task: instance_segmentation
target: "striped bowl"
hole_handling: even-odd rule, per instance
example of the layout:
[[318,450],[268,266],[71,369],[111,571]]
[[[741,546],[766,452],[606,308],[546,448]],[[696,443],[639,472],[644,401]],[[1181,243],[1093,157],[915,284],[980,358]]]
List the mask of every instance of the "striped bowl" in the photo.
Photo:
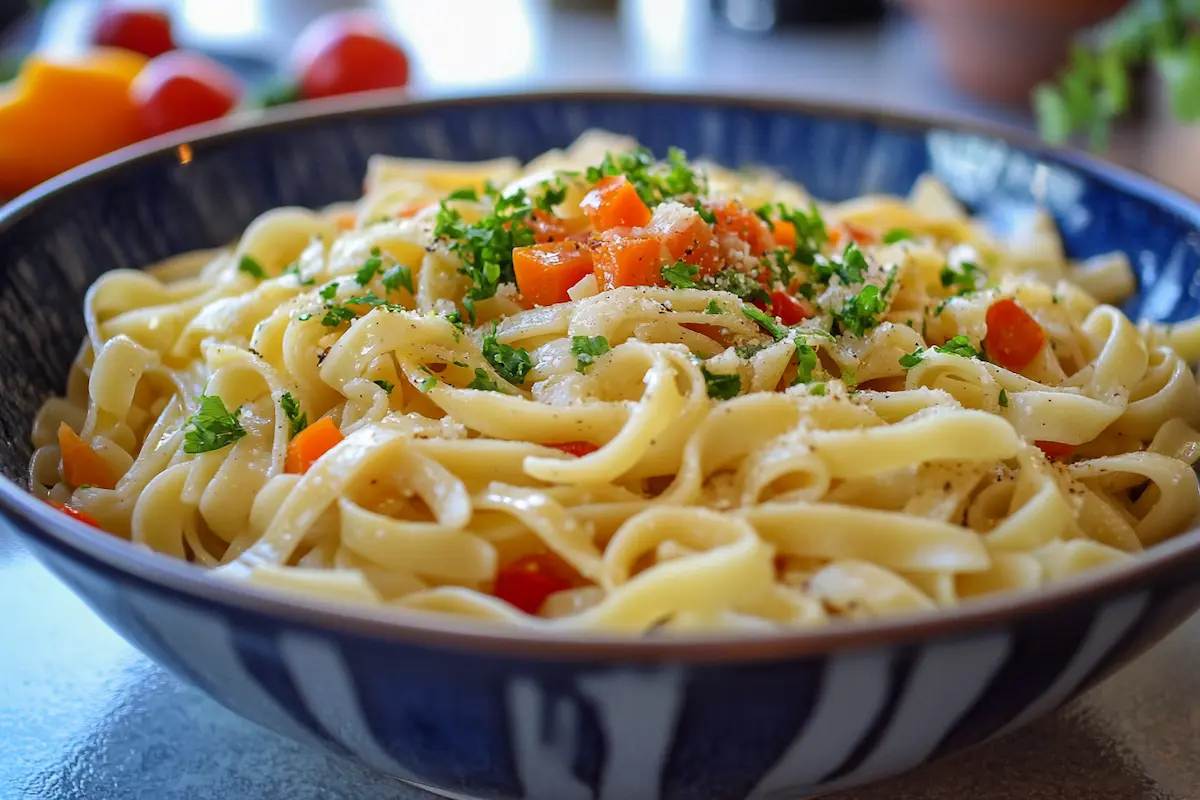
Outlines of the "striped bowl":
[[1054,213],[1073,257],[1123,248],[1133,256],[1143,290],[1125,310],[1158,320],[1196,315],[1199,208],[1172,191],[1080,156],[1045,151],[1008,136],[945,123],[780,101],[574,92],[393,105],[325,104],[316,113],[288,110],[251,125],[225,125],[118,154],[47,184],[0,211],[0,441],[0,509],[44,563],[129,642],[233,711],[287,736],[351,757],[447,797],[623,800],[804,797],[885,777],[1015,728],[1060,705],[1160,639],[1200,605],[1200,533],[1193,531],[1156,548],[1129,566],[1083,577],[1036,594],[987,600],[944,614],[773,636],[630,641],[517,634],[454,620],[399,617],[279,598],[267,592],[214,580],[198,568],[146,552],[73,522],[30,498],[23,489],[31,417],[43,398],[58,391],[84,331],[80,310],[85,288],[104,270],[141,266],[180,252],[229,242],[259,213],[279,205],[317,206],[357,196],[367,157],[375,152],[445,158],[530,157],[596,126],[633,134],[661,154],[671,144],[729,164],[772,164],[827,199],[907,190],[919,174],[930,170],[976,211],[1003,226],[1037,203]]

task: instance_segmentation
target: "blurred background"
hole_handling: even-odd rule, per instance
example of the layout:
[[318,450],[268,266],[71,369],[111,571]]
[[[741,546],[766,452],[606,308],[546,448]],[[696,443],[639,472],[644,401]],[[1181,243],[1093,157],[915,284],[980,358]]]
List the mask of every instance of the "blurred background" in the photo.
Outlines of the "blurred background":
[[[725,92],[843,101],[878,108],[963,116],[1037,130],[1055,139],[1089,142],[1108,158],[1150,173],[1193,194],[1200,194],[1200,131],[1187,123],[1200,113],[1200,42],[1191,31],[1200,6],[1195,0],[873,0],[249,0],[0,0],[0,50],[6,79],[21,75],[0,98],[0,194],[14,194],[61,166],[55,161],[23,172],[24,147],[47,147],[32,131],[58,127],[52,111],[22,95],[34,94],[28,61],[90,65],[96,44],[114,44],[154,54],[163,47],[157,24],[167,24],[170,46],[209,59],[226,72],[199,76],[213,98],[187,83],[195,62],[166,68],[152,80],[125,70],[140,97],[130,114],[153,117],[151,129],[116,131],[95,150],[195,121],[188,114],[212,115],[355,89],[353,74],[313,88],[331,70],[366,70],[411,98],[569,86],[617,87]],[[346,30],[327,25],[324,34],[313,34],[314,21],[346,11],[372,11],[370,34],[393,43],[403,55],[404,70],[391,61],[373,70],[372,52],[336,41]],[[88,84],[53,73],[54,79],[88,97]],[[86,147],[61,156],[64,163],[93,153]],[[298,54],[302,37],[310,54]]]

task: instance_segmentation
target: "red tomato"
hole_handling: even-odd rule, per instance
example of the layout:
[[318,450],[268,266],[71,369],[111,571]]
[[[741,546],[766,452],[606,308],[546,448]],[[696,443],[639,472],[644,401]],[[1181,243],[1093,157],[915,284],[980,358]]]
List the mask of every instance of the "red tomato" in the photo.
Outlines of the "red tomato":
[[125,8],[109,5],[101,8],[92,32],[92,43],[99,46],[114,47],[136,52],[152,58],[175,49],[171,28],[171,19],[165,12],[149,9]]
[[811,310],[801,301],[782,291],[770,291],[771,311],[787,326],[795,325],[812,316]]
[[598,446],[588,442],[577,441],[571,442],[547,444],[547,446],[558,449],[570,455],[577,457],[585,456],[599,449]]
[[241,92],[240,82],[232,72],[204,55],[182,51],[174,51],[155,58],[147,64],[135,79],[130,90],[134,103],[138,107],[145,135],[152,136],[223,117],[237,105]]
[[1071,445],[1052,441],[1040,441],[1035,441],[1035,445],[1041,449],[1046,456],[1053,460],[1068,460],[1074,453],[1075,447]]
[[984,343],[989,359],[1000,366],[1013,371],[1019,371],[1028,365],[1038,354],[1045,342],[1045,333],[1039,324],[1013,300],[1005,298],[997,301],[989,306],[985,319],[987,327]]
[[409,65],[405,53],[388,35],[384,28],[373,16],[359,12],[336,12],[318,18],[305,29],[297,40],[291,55],[291,69],[299,83],[302,98],[312,99],[387,88],[403,87],[408,83]]
[[554,563],[546,557],[534,555],[522,558],[503,567],[499,571],[495,582],[494,595],[528,614],[536,614],[551,594],[570,588],[570,582],[556,574]]
[[44,501],[52,507],[79,521],[96,528],[101,528],[100,524],[90,515],[85,512],[55,501],[49,500]]

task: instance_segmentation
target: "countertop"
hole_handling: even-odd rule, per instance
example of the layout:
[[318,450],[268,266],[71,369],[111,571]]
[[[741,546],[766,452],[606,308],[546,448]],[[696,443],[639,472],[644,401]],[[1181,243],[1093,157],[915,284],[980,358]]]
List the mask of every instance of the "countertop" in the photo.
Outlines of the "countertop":
[[[161,670],[116,636],[40,566],[0,524],[0,800],[179,800],[223,798],[242,800],[414,800],[431,797],[341,760],[310,751],[234,716]],[[1029,127],[1027,112],[988,106],[955,93],[938,73],[930,46],[916,23],[894,15],[884,24],[822,32],[794,31],[763,37],[740,35],[714,26],[700,0],[626,0],[617,13],[557,10],[540,0],[392,0],[375,4],[391,14],[414,53],[417,68],[414,95],[581,84],[735,91],[848,100],[874,106],[965,115]],[[884,784],[834,796],[843,800],[1200,800],[1200,621],[1198,616],[1138,661],[1063,711],[1005,739]],[[241,56],[279,57],[306,18],[337,3],[320,0],[175,0],[185,42]],[[1112,157],[1200,194],[1200,136],[1163,120],[1151,103],[1150,116],[1119,131]],[[43,30],[43,43],[54,48],[71,48],[95,4],[87,0],[60,0]],[[477,22],[446,35],[464,17]]]

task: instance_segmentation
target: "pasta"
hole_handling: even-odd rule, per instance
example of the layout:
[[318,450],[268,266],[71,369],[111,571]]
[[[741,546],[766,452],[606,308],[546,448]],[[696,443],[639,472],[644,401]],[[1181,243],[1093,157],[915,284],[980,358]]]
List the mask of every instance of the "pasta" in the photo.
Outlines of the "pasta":
[[375,157],[360,201],[316,211],[287,207],[263,214],[228,248],[180,256],[144,271],[107,272],[86,294],[87,332],[63,397],[48,400],[34,422],[30,485],[36,495],[134,545],[193,562],[225,578],[339,602],[470,617],[510,625],[631,632],[802,627],[944,608],[999,592],[1026,590],[1125,559],[1192,526],[1200,510],[1194,464],[1200,456],[1200,399],[1189,363],[1200,356],[1200,325],[1136,326],[1110,303],[1134,290],[1132,270],[1121,253],[1071,264],[1047,215],[1039,214],[1024,240],[1000,240],[971,218],[933,178],[922,178],[908,198],[875,196],[824,205],[771,172],[690,163],[677,150],[661,163],[623,137],[595,131],[524,166],[511,159],[462,164]]

